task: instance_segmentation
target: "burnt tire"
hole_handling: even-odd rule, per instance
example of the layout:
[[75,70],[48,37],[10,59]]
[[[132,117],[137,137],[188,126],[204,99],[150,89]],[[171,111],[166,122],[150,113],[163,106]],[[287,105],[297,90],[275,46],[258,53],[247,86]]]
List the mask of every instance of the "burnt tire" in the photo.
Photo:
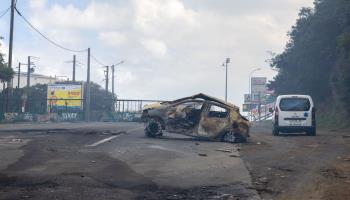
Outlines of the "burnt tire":
[[237,133],[235,135],[235,143],[246,143],[247,142],[247,138]]
[[232,143],[236,142],[235,141],[235,139],[234,132],[230,131],[228,131],[223,134],[222,135],[220,139],[221,142]]
[[237,133],[231,132],[233,131],[229,131],[225,133],[221,136],[221,142],[232,143],[243,143],[247,142],[247,138],[246,138],[241,135]]
[[153,119],[149,120],[146,126],[145,131],[145,135],[148,137],[153,137],[162,136],[163,134],[162,125],[160,121],[158,120]]

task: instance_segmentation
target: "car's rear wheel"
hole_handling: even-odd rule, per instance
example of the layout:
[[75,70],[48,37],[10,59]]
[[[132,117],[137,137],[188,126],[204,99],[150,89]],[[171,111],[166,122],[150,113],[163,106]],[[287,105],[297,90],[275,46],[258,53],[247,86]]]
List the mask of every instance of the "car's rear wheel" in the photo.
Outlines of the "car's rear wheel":
[[233,131],[227,131],[227,132],[223,134],[221,138],[221,142],[233,143],[235,142],[235,138],[234,133]]
[[145,135],[149,137],[153,137],[162,136],[163,134],[162,125],[160,121],[155,119],[150,119],[152,120],[149,120],[146,126],[145,131]]
[[247,141],[247,139],[238,133],[234,133],[233,131],[229,131],[225,133],[224,133],[221,138],[221,142],[234,143],[243,143]]

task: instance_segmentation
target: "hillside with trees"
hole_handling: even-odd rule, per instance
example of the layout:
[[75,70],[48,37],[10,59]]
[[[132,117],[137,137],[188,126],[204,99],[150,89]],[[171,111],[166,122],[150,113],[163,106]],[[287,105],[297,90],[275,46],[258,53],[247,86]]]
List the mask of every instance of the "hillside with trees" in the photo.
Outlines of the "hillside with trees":
[[288,34],[289,40],[283,52],[274,56],[270,61],[271,67],[278,72],[277,76],[270,83],[269,87],[275,90],[276,94],[288,94],[293,93],[306,94],[310,94],[316,103],[318,110],[321,125],[328,126],[345,126],[349,125],[350,108],[350,0],[315,0],[314,4],[314,8],[302,8],[299,14],[299,18]]

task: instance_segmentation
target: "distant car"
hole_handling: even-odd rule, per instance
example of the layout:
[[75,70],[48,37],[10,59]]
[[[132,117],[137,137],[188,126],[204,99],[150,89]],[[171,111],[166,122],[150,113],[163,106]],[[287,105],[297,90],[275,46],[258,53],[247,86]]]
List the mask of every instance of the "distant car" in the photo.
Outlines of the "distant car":
[[313,101],[311,97],[307,95],[282,95],[278,96],[275,104],[275,108],[272,110],[273,114],[273,119],[272,117],[273,125],[273,135],[278,136],[280,132],[291,133],[295,132],[297,133],[306,131],[307,135],[314,136],[316,135],[316,118],[315,109]]
[[189,136],[227,142],[245,142],[249,136],[249,131],[250,125],[249,121],[240,114],[238,107],[232,104],[204,94],[199,94],[168,102],[154,104],[144,107],[142,117],[145,122],[145,134],[149,137],[163,136],[163,130],[172,133],[177,133]]

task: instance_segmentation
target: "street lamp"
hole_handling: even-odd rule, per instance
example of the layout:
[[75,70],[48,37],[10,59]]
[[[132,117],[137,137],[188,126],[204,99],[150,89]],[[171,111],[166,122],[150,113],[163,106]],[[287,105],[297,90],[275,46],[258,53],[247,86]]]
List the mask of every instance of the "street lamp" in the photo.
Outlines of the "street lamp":
[[251,112],[252,107],[252,105],[251,107],[253,99],[252,95],[251,82],[251,77],[254,72],[259,71],[262,69],[260,68],[256,68],[252,70],[249,75],[249,89],[250,101],[249,108],[250,120],[252,120],[252,110]]
[[222,66],[226,67],[226,72],[225,87],[225,100],[227,103],[227,83],[228,75],[227,77],[228,70],[227,66],[228,68],[228,63],[230,63],[230,58],[226,58],[225,64],[224,62],[222,65]]

